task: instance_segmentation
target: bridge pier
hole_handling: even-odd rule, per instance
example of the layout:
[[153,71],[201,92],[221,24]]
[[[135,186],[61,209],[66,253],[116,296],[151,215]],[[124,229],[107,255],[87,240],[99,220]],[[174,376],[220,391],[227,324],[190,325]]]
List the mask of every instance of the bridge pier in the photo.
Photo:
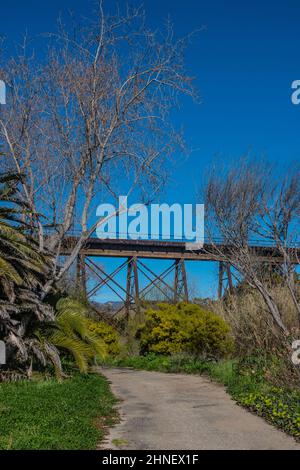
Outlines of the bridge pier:
[[218,285],[218,299],[221,300],[224,294],[228,291],[232,294],[234,290],[233,282],[232,278],[231,267],[229,263],[227,262],[220,261],[219,264]]
[[[126,320],[130,315],[130,311],[134,310],[137,314],[140,310],[141,300],[146,299],[151,290],[155,288],[161,295],[163,299],[171,303],[177,303],[181,301],[189,302],[188,283],[184,259],[175,259],[172,264],[159,275],[151,270],[143,261],[136,256],[130,256],[123,262],[110,274],[107,273],[98,265],[87,256],[80,254],[77,258],[77,264],[76,283],[79,289],[88,297],[95,295],[104,285],[110,288],[124,304],[119,311],[124,309]],[[218,298],[220,301],[226,292],[233,293],[234,289],[230,264],[226,262],[219,261],[218,288]],[[87,269],[89,269],[95,274],[99,281],[93,288],[87,291]],[[126,269],[126,284],[124,288],[114,277],[125,267]],[[166,282],[166,277],[170,275],[174,270],[173,286]],[[140,290],[140,277],[142,276],[147,279],[148,283]]]
[[183,259],[176,259],[175,261],[175,265],[174,288],[174,303],[176,303],[180,300],[185,300],[183,301],[188,302],[188,289],[186,272],[185,267],[185,263]]
[[87,289],[86,280],[87,282],[86,273],[86,268],[85,257],[82,253],[77,256],[76,265],[76,284],[78,288],[81,292],[82,291],[85,296],[87,295]]
[[138,314],[140,305],[139,288],[139,283],[138,274],[137,261],[136,257],[129,257],[127,263],[127,268],[126,289],[125,312],[126,319],[129,319],[130,312],[130,308],[132,304],[132,301],[134,301],[135,309]]
[[[130,311],[133,310],[138,314],[140,311],[141,300],[149,298],[148,296],[152,289],[156,289],[162,295],[163,299],[174,304],[180,301],[188,301],[188,285],[184,259],[177,259],[170,265],[159,275],[153,271],[140,259],[136,256],[130,256],[123,262],[110,274],[106,273],[103,268],[86,256],[82,262],[82,257],[78,262],[78,278],[82,284],[83,278],[86,287],[86,269],[90,269],[97,278],[99,282],[87,292],[87,297],[93,296],[104,286],[110,288],[123,304],[116,314],[124,310],[126,320],[129,319]],[[126,270],[126,284],[124,288],[114,277],[125,268]],[[173,271],[174,273],[173,285],[169,284],[166,280],[167,276],[170,276]],[[147,284],[140,290],[140,280],[141,276],[147,280]],[[83,261],[85,267],[83,271],[80,267]],[[81,273],[84,272],[84,277]]]

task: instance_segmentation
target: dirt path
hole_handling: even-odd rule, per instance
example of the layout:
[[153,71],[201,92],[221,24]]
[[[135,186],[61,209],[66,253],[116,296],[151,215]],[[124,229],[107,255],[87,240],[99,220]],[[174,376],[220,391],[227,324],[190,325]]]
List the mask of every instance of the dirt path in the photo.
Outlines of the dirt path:
[[208,379],[199,376],[176,374],[165,374],[156,372],[138,371],[127,369],[101,369],[101,373],[107,377],[111,383],[112,389],[116,396],[121,399],[120,406],[121,422],[112,429],[108,438],[102,448],[111,449],[136,449],[151,450],[162,449],[171,450],[188,449],[192,450],[217,449],[289,449],[300,450],[300,446],[290,437],[269,425],[262,419],[253,415],[233,402],[221,386],[211,383]]

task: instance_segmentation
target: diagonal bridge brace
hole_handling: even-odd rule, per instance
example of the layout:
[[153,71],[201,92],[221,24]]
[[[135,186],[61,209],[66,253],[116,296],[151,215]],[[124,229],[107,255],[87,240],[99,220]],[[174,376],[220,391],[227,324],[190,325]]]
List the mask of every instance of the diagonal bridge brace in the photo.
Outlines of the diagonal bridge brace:
[[[138,258],[134,256],[129,257],[110,273],[106,273],[104,269],[98,265],[87,256],[80,260],[80,265],[86,276],[86,269],[89,269],[98,278],[99,282],[87,292],[87,297],[93,297],[103,286],[107,286],[122,302],[122,307],[113,313],[113,318],[124,310],[126,319],[129,319],[130,311],[134,310],[136,313],[140,311],[141,300],[145,300],[153,288],[157,289],[168,302],[176,303],[181,300],[188,301],[188,290],[184,259],[177,259],[169,266],[158,275],[153,271],[143,262]],[[125,287],[114,278],[125,268],[127,268],[126,283]],[[148,283],[140,291],[139,284],[141,275],[147,279]],[[174,281],[172,286],[166,280],[166,279],[174,270]]]

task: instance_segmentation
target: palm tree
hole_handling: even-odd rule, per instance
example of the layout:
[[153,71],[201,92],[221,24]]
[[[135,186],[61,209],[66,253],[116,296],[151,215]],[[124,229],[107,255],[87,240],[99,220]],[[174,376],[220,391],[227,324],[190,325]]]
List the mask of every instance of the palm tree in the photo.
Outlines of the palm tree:
[[57,377],[63,376],[60,354],[62,352],[71,354],[81,372],[87,372],[89,362],[97,356],[105,356],[105,344],[97,335],[89,330],[86,314],[89,307],[72,298],[60,299],[55,309],[41,299],[42,287],[45,283],[48,271],[51,267],[51,257],[47,254],[39,252],[38,245],[35,240],[30,234],[30,228],[25,221],[31,214],[28,208],[18,196],[18,185],[21,179],[19,175],[7,173],[0,175],[0,339],[4,339],[7,346],[8,367],[16,369],[26,370],[27,374],[31,374],[33,361],[37,359],[45,367],[49,362],[53,364]]
[[39,253],[37,244],[34,239],[29,233],[29,228],[25,221],[30,212],[25,203],[19,198],[18,187],[22,176],[10,173],[0,173],[0,338],[5,340],[7,348],[8,365],[28,365],[31,355],[39,355],[38,348],[33,333],[42,322],[48,322],[54,320],[54,313],[51,307],[41,301],[39,295],[51,264],[50,256]]

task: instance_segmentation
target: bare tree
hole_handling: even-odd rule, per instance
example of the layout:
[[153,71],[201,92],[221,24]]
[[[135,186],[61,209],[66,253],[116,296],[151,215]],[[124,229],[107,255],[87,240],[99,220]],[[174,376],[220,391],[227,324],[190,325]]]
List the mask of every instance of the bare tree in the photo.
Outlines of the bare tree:
[[260,210],[259,216],[259,221],[253,231],[259,236],[275,246],[281,255],[283,260],[281,268],[281,272],[294,304],[300,322],[300,310],[299,287],[295,281],[296,276],[295,265],[299,264],[299,251],[300,207],[300,170],[299,165],[294,165],[280,181],[269,181],[268,190],[264,196]]
[[[299,306],[294,287],[291,282],[291,273],[298,247],[296,241],[291,245],[292,236],[294,232],[299,215],[299,173],[286,177],[284,183],[275,183],[271,167],[262,162],[251,162],[247,159],[242,159],[235,165],[223,172],[218,169],[214,168],[209,176],[206,188],[206,208],[208,219],[207,232],[210,241],[213,245],[217,258],[230,263],[249,285],[257,290],[261,295],[275,323],[284,333],[288,333],[280,312],[265,276],[265,266],[255,249],[253,245],[272,245],[283,260],[282,265],[286,280],[297,307]],[[272,266],[273,260],[268,258],[267,249],[265,262]],[[215,242],[216,236],[220,238],[219,243]]]
[[[53,273],[44,289],[44,296],[71,266],[84,243],[99,222],[93,214],[100,196],[105,191],[116,197],[119,179],[126,177],[128,194],[138,187],[143,190],[145,203],[158,191],[165,180],[164,164],[177,146],[183,145],[182,136],[171,126],[170,113],[177,107],[179,96],[183,94],[195,97],[192,80],[185,71],[184,54],[189,38],[176,39],[170,22],[166,23],[163,32],[151,31],[146,27],[144,11],[140,8],[126,8],[124,12],[117,9],[115,14],[106,14],[101,0],[92,21],[84,20],[83,25],[64,26],[60,19],[58,32],[45,35],[45,57],[38,61],[26,39],[19,54],[2,65],[2,77],[10,88],[8,104],[0,117],[0,137],[5,152],[4,165],[26,175],[22,187],[22,196],[31,209],[31,224],[38,233],[40,250],[49,249],[55,257]],[[63,264],[57,266],[64,237],[73,226],[78,230],[77,242]]]

